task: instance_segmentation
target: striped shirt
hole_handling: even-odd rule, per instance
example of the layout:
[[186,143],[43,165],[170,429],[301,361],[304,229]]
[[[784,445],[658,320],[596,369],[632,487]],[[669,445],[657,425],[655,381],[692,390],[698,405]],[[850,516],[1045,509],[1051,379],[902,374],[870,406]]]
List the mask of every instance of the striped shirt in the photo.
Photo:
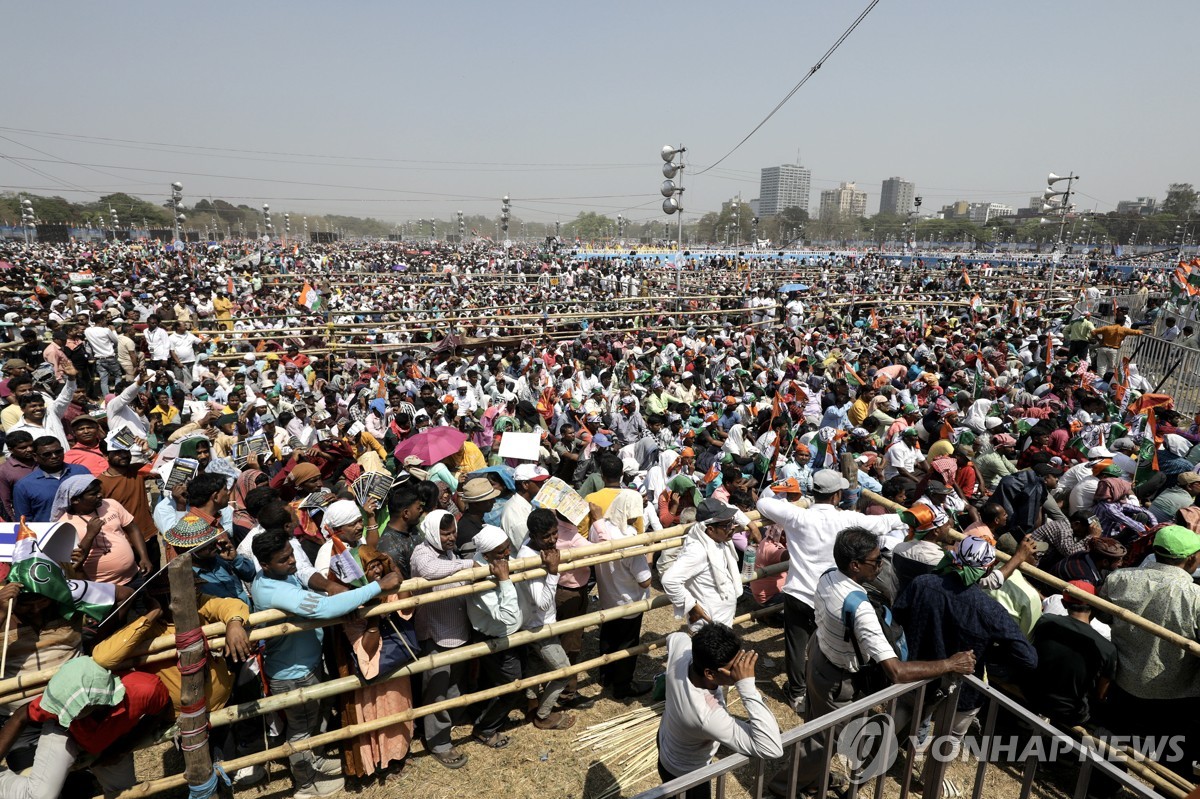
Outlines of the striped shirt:
[[[421,605],[416,608],[414,622],[420,641],[433,640],[442,650],[464,645],[471,638],[471,626],[467,613],[467,599],[464,595]],[[413,549],[410,558],[411,576],[432,580],[448,577],[461,570],[473,568],[476,564],[472,561],[460,558],[453,552],[439,552],[423,541]],[[428,590],[435,592],[467,584],[465,581],[435,587]]]

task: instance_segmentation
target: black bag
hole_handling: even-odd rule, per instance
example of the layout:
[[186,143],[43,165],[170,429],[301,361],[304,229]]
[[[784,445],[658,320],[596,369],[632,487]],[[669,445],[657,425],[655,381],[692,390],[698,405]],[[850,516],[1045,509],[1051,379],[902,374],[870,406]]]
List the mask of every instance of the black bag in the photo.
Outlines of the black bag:
[[857,695],[863,696],[873,694],[890,686],[891,682],[880,664],[866,659],[860,649],[854,630],[855,614],[863,602],[869,602],[877,615],[881,629],[899,659],[907,662],[909,652],[903,628],[895,619],[884,594],[876,586],[866,585],[863,590],[850,593],[843,602],[842,617],[845,630],[845,640],[851,644],[860,665],[859,670],[851,676],[851,680]]

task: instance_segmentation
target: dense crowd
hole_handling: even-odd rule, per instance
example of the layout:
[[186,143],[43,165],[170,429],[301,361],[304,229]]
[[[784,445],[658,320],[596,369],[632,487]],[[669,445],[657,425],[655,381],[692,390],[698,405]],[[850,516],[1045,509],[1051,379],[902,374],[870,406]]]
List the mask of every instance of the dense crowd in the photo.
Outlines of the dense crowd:
[[[546,672],[542,684],[349,738],[336,750],[298,750],[288,758],[299,799],[402,770],[414,735],[442,766],[463,768],[470,753],[450,740],[454,725],[470,725],[473,744],[499,749],[509,745],[514,710],[538,730],[570,730],[592,679],[620,701],[652,692],[636,657],[613,660],[595,675],[571,674],[592,634],[579,629],[386,682],[375,679],[412,660],[642,601],[662,590],[688,632],[671,636],[658,764],[665,780],[707,764],[719,744],[762,757],[780,757],[778,724],[754,687],[755,660],[729,627],[740,608],[782,606],[787,700],[799,718],[813,719],[889,683],[975,673],[1059,725],[1186,737],[1186,762],[1168,764],[1186,774],[1200,747],[1192,722],[1200,706],[1200,666],[1180,648],[1121,618],[1095,612],[1078,594],[1095,594],[1195,642],[1200,634],[1200,425],[1141,377],[1122,344],[1173,312],[1152,301],[1134,319],[1104,298],[1166,289],[1170,274],[1146,267],[1127,277],[1098,262],[1001,266],[885,255],[772,258],[709,254],[679,263],[478,248],[409,251],[399,244],[214,245],[192,252],[116,243],[4,246],[1,515],[19,530],[0,601],[11,606],[3,677],[54,670],[40,696],[5,697],[0,797],[53,795],[88,772],[111,794],[137,782],[128,748],[147,727],[356,674],[361,686],[324,702],[313,698],[215,730],[209,745],[224,760]],[[186,669],[174,658],[128,667],[156,637],[177,634],[166,565],[190,555],[200,622],[224,624],[224,649],[204,660],[206,687],[200,708],[181,699]],[[576,568],[564,552],[680,525],[683,546]],[[44,564],[65,588],[49,591],[25,540],[70,525],[69,559]],[[250,642],[251,614],[270,609],[332,624]],[[603,621],[594,645],[603,654],[639,644],[641,613]],[[968,735],[984,698],[969,688],[955,693],[954,739]],[[384,614],[355,614],[361,606],[411,597],[414,577],[436,582],[415,596],[448,595]],[[814,791],[827,753],[807,747],[798,784]],[[468,594],[452,578],[483,566],[491,588]],[[540,559],[546,575],[513,581],[510,559]],[[725,712],[722,686],[737,684],[749,723]],[[1072,593],[1022,574],[1032,564],[1075,587]],[[231,774],[239,788],[266,778],[257,764]],[[1169,338],[1194,347],[1196,331],[1170,322]],[[906,712],[932,718],[935,700]]]

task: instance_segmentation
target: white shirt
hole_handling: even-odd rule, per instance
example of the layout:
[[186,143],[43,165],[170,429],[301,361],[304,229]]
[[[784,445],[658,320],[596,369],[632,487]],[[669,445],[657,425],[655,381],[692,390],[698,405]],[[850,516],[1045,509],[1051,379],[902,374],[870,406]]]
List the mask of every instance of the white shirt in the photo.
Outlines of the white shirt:
[[[674,605],[677,618],[685,618],[695,605],[699,604],[714,622],[728,625],[732,624],[741,590],[740,572],[738,576],[737,592],[730,596],[722,597],[710,564],[706,549],[701,542],[688,535],[675,560],[662,576],[662,585],[664,592]],[[728,567],[737,572],[737,554],[733,544],[730,540],[724,544],[711,543],[728,560]],[[692,625],[693,632],[705,623],[701,621]]]
[[194,348],[195,344],[201,343],[200,338],[191,333],[186,332],[182,333],[170,334],[168,338],[170,346],[181,363],[190,363],[196,361],[196,356]]
[[[556,593],[560,574],[549,574],[540,578],[525,580],[516,584],[523,617],[523,629],[536,630],[548,624],[557,622],[556,609]],[[517,558],[533,558],[540,557],[539,553],[527,546],[522,546],[517,553]]]
[[528,538],[527,523],[528,517],[533,511],[532,503],[515,493],[503,508],[500,525],[507,535],[512,545],[512,550],[519,550],[524,546]]
[[768,759],[783,757],[783,749],[778,723],[758,692],[753,678],[738,680],[736,686],[749,719],[748,723],[729,715],[721,690],[707,690],[694,685],[688,676],[692,660],[692,642],[687,634],[678,632],[668,636],[668,657],[666,667],[666,700],[658,735],[659,757],[664,767],[672,774],[683,776],[707,765],[722,744],[737,753]]
[[118,341],[117,334],[110,328],[93,325],[85,328],[84,336],[94,355],[97,359],[112,358],[116,357],[116,348]]
[[763,515],[782,526],[785,531],[789,556],[789,566],[783,592],[814,608],[814,595],[820,575],[835,565],[832,552],[834,540],[839,532],[850,527],[862,527],[884,538],[891,530],[905,527],[898,514],[870,516],[858,512],[841,510],[826,504],[817,504],[805,510],[780,499],[764,498],[759,500],[757,508]]
[[76,389],[76,382],[74,378],[68,378],[57,396],[53,399],[43,393],[42,396],[46,409],[44,418],[41,426],[28,423],[23,416],[7,432],[8,436],[17,431],[24,431],[30,433],[35,442],[40,436],[50,435],[58,439],[65,450],[70,449],[70,444],[67,439],[62,421],[62,417],[70,403]]
[[884,456],[884,479],[891,479],[904,470],[911,473],[917,463],[926,461],[924,455],[915,448],[911,447],[902,440],[896,442],[888,448]]
[[[855,654],[854,643],[846,640],[846,631],[842,615],[843,606],[847,597],[856,591],[865,593],[865,588],[835,568],[825,573],[819,578],[815,595],[815,615],[817,641],[823,654],[836,666],[852,673],[857,672],[863,665]],[[859,650],[865,659],[878,663],[897,658],[896,653],[884,634],[876,612],[869,600],[863,599],[855,611],[853,630]]]
[[[648,583],[652,576],[646,556],[633,556],[595,565],[594,569],[601,609],[608,609],[643,600],[649,597],[649,587],[643,588],[640,583]],[[593,531],[588,537],[593,544],[598,542]],[[627,527],[626,532],[629,536],[635,534],[632,527]]]
[[169,360],[170,354],[170,337],[167,331],[163,327],[152,330],[148,327],[144,332],[144,336],[150,353],[149,360],[156,361],[164,361]]

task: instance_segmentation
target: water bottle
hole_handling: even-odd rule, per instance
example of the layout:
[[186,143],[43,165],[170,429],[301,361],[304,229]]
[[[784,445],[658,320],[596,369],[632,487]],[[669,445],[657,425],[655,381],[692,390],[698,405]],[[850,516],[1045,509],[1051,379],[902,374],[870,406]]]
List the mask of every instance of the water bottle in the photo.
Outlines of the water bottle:
[[755,569],[756,555],[756,546],[750,543],[745,550],[743,563],[742,574],[744,580],[749,580],[753,578]]

